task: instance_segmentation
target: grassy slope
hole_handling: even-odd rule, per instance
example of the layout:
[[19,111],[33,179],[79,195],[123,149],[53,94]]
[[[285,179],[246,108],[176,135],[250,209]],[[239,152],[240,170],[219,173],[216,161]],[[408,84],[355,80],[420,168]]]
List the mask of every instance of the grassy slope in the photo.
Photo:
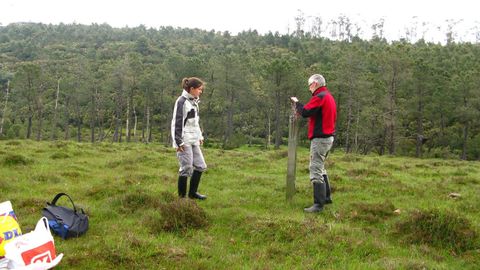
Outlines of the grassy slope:
[[[299,149],[297,172],[297,193],[291,205],[285,201],[286,150],[266,151],[252,148],[228,151],[213,149],[204,149],[209,170],[205,173],[200,186],[200,192],[208,194],[209,200],[197,203],[208,215],[209,227],[176,232],[164,232],[150,220],[159,214],[158,205],[176,192],[176,178],[177,164],[173,149],[158,145],[126,144],[80,144],[68,142],[1,141],[0,146],[0,201],[11,200],[24,232],[30,231],[40,216],[41,208],[58,192],[67,192],[90,214],[91,227],[86,236],[66,241],[56,238],[57,251],[66,254],[58,269],[112,269],[113,264],[119,269],[338,269],[474,269],[480,262],[479,248],[459,253],[425,244],[410,244],[397,230],[395,224],[407,219],[414,209],[449,211],[467,218],[478,234],[480,221],[480,168],[478,162],[349,155],[336,151],[328,159],[328,168],[334,192],[333,196],[334,204],[318,215],[305,215],[302,208],[312,203],[312,192],[308,179],[308,149]],[[460,200],[447,197],[450,191],[462,194]],[[401,209],[401,215],[392,214],[394,209]]]

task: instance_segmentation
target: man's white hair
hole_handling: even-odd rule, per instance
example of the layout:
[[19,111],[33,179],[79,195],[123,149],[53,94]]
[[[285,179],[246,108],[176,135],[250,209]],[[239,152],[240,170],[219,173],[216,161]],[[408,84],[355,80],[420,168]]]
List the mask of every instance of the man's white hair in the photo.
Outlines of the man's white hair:
[[318,83],[320,87],[321,86],[326,86],[326,82],[325,79],[322,75],[318,74],[313,74],[308,80],[308,84],[310,85],[314,82]]

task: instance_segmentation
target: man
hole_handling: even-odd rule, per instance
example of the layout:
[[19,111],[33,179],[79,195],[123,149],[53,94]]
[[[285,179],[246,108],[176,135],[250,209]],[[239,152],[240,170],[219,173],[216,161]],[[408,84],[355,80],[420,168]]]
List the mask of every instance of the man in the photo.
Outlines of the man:
[[299,103],[297,97],[291,97],[291,101],[295,103],[297,112],[304,117],[308,117],[308,137],[311,141],[310,154],[310,179],[313,185],[313,190],[314,204],[310,207],[303,210],[309,213],[322,211],[325,204],[333,203],[330,197],[330,187],[327,174],[324,165],[325,161],[334,141],[336,117],[336,102],[326,86],[326,82],[323,76],[319,74],[314,74],[308,79],[309,89],[312,94],[311,98],[307,104],[303,105]]

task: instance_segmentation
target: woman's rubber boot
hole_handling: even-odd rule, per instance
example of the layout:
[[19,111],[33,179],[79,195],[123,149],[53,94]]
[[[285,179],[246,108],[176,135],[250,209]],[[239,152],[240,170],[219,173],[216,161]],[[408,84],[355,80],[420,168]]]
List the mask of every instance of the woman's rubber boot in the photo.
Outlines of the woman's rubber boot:
[[202,173],[202,172],[194,170],[193,174],[190,181],[189,197],[193,199],[205,200],[207,197],[207,196],[200,194],[197,191]]
[[331,204],[333,203],[331,197],[331,191],[328,179],[328,175],[324,174],[323,176],[324,182],[325,180],[326,190],[326,197],[325,204]]
[[179,176],[178,181],[178,193],[179,197],[185,198],[184,197],[186,196],[187,186],[187,176]]
[[310,207],[303,210],[308,213],[313,213],[322,211],[325,203],[326,193],[326,191],[325,182],[315,181],[313,184],[314,204]]

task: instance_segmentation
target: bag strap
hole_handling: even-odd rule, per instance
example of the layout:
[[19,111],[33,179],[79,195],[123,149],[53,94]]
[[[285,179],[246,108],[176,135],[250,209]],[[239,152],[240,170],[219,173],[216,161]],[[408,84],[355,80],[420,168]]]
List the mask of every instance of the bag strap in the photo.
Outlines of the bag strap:
[[64,193],[58,193],[54,198],[50,204],[51,205],[56,206],[56,204],[59,198],[63,196],[64,196],[68,197],[73,206],[74,211],[76,214],[77,210],[76,207],[72,199],[68,194]]

